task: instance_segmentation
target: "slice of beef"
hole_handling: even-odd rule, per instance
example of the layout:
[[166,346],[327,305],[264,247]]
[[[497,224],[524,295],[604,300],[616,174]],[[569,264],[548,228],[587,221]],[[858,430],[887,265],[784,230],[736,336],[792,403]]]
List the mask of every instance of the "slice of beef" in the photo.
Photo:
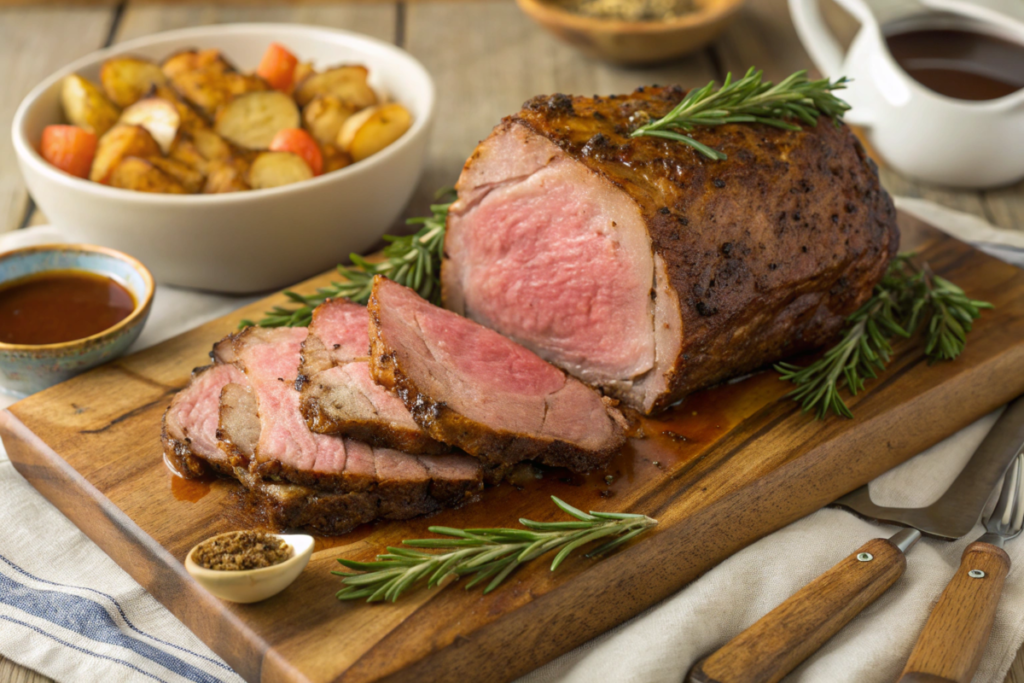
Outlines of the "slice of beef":
[[753,123],[701,128],[693,136],[729,157],[715,162],[677,141],[629,134],[640,123],[663,116],[685,96],[682,89],[651,87],[623,96],[586,98],[561,95],[533,98],[520,112],[503,120],[467,161],[457,185],[458,200],[449,211],[442,279],[445,306],[512,338],[563,369],[645,413],[659,411],[689,392],[829,341],[870,294],[898,248],[899,239],[893,202],[880,185],[876,168],[848,128],[824,119],[793,132]]
[[403,519],[448,507],[455,507],[473,499],[482,487],[479,463],[467,456],[412,456],[385,449],[373,449],[357,442],[348,443],[349,451],[357,451],[373,465],[375,481],[373,485],[350,491],[326,491],[296,484],[269,481],[242,465],[236,454],[229,458],[218,444],[218,431],[237,431],[232,446],[240,453],[251,455],[259,439],[257,419],[255,427],[246,414],[255,409],[254,395],[246,385],[246,377],[234,365],[218,365],[196,370],[189,385],[174,398],[164,417],[163,445],[166,458],[182,476],[196,477],[212,470],[238,479],[248,491],[251,503],[271,525],[280,528],[304,528],[326,534],[343,534],[359,524],[380,518]]
[[189,385],[175,396],[163,417],[162,436],[165,458],[175,473],[184,478],[198,478],[212,471],[232,475],[233,466],[227,454],[219,448],[216,433],[219,417],[218,408],[223,387],[229,383],[244,381],[244,374],[233,365],[212,365],[194,370]]
[[459,447],[488,463],[505,467],[527,459],[583,471],[604,466],[624,442],[624,419],[599,393],[572,378],[523,347],[489,329],[425,301],[412,290],[377,275],[368,306],[370,312],[371,370],[375,381],[396,390],[416,420],[434,439]]
[[327,301],[314,310],[308,334],[302,345],[302,358],[296,387],[301,391],[300,407],[310,430],[317,433],[345,435],[370,444],[416,454],[447,453],[450,448],[431,438],[417,425],[402,401],[372,380],[367,361],[369,352],[368,315],[365,307],[343,300]]

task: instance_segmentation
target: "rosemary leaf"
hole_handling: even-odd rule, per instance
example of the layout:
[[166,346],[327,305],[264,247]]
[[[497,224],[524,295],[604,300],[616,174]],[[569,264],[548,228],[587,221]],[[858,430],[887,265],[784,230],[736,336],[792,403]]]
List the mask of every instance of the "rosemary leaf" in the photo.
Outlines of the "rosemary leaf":
[[[289,291],[282,292],[297,307],[291,308],[278,306],[269,311],[259,321],[243,320],[239,326],[282,327],[306,326],[310,324],[313,310],[328,299],[345,298],[357,303],[366,303],[371,292],[373,275],[382,274],[399,283],[411,287],[427,300],[438,303],[440,298],[439,274],[436,265],[441,261],[447,216],[451,202],[430,205],[432,216],[407,219],[407,225],[423,225],[415,234],[406,236],[385,235],[383,238],[388,244],[383,251],[384,260],[372,262],[357,254],[351,254],[352,267],[338,266],[337,271],[345,280],[332,282],[327,286],[318,289],[314,294],[304,295]],[[437,193],[436,199],[454,199],[452,189],[446,188]]]
[[805,71],[796,72],[776,85],[763,80],[763,72],[751,67],[743,78],[733,81],[731,72],[727,75],[721,87],[716,90],[712,81],[702,88],[691,90],[676,107],[662,118],[640,126],[631,133],[631,137],[650,136],[677,141],[690,146],[711,160],[725,160],[726,154],[701,143],[688,134],[697,127],[707,127],[733,123],[759,123],[788,130],[800,130],[799,126],[788,119],[795,119],[809,126],[815,126],[819,116],[827,116],[836,121],[851,107],[832,92],[844,89],[848,79],[842,78],[832,82],[827,79],[809,80]]
[[892,355],[891,340],[898,337],[909,337],[920,329],[924,331],[924,352],[930,363],[956,359],[965,348],[967,334],[983,310],[992,308],[991,303],[969,299],[960,287],[934,274],[926,263],[920,266],[914,264],[912,253],[896,257],[869,301],[848,318],[841,340],[819,359],[806,367],[781,362],[775,366],[782,380],[793,382],[797,388],[789,396],[798,401],[806,412],[812,412],[821,420],[831,413],[848,418],[854,417],[839,392],[844,388],[853,396],[863,390],[865,381],[876,377],[888,364]]
[[[338,600],[394,601],[418,584],[425,583],[428,588],[443,587],[463,575],[473,575],[466,585],[466,590],[489,580],[484,593],[493,591],[519,566],[557,548],[561,549],[552,562],[550,570],[555,571],[576,549],[600,539],[612,538],[586,557],[603,555],[656,525],[657,521],[644,515],[621,513],[585,513],[553,496],[554,503],[567,514],[577,518],[579,522],[543,523],[520,520],[527,529],[457,529],[446,527],[430,527],[431,532],[451,537],[447,539],[419,539],[403,541],[404,548],[390,547],[373,562],[361,562],[339,559],[341,566],[359,573],[331,572],[342,577],[344,587],[335,594]],[[430,553],[407,548],[438,548],[450,552]]]

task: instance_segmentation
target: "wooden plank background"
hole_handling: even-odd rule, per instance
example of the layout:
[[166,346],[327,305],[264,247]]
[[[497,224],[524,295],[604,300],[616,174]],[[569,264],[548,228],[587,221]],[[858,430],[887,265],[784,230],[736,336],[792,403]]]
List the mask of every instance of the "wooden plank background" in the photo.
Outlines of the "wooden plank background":
[[[422,215],[434,189],[453,183],[466,157],[502,116],[515,111],[526,98],[540,93],[606,94],[626,91],[648,83],[680,83],[689,88],[754,65],[764,69],[769,79],[780,79],[795,70],[812,67],[791,25],[785,0],[749,0],[730,29],[712,46],[672,65],[649,69],[620,69],[585,59],[532,24],[519,12],[512,0],[428,0],[409,2],[370,1],[293,3],[258,1],[152,3],[147,0],[38,3],[31,0],[0,0],[0,65],[9,85],[0,90],[0,232],[47,222],[25,191],[7,132],[20,99],[42,78],[70,61],[103,46],[158,31],[196,25],[245,21],[292,22],[336,27],[365,33],[402,46],[422,61],[437,80],[439,107],[426,173],[407,214]],[[1024,231],[1024,184],[988,191],[963,191],[922,184],[883,167],[883,184],[894,194],[923,198],[980,216],[999,227]],[[49,680],[0,657],[0,683],[32,683]],[[850,41],[857,25],[834,5],[826,4],[827,16],[843,42]],[[1024,656],[1018,656],[1006,682],[1024,683]]]

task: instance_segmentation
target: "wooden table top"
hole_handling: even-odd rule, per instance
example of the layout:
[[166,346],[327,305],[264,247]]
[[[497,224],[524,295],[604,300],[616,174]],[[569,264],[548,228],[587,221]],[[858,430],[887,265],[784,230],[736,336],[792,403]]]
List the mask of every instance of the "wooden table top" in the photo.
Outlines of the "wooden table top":
[[[0,0],[0,71],[7,75],[8,85],[0,94],[0,232],[47,222],[27,195],[7,132],[20,99],[44,77],[73,60],[103,46],[155,32],[204,24],[249,21],[306,23],[354,30],[400,45],[422,61],[435,78],[439,94],[438,113],[426,173],[407,213],[421,216],[435,189],[453,183],[466,157],[502,116],[517,110],[525,99],[540,93],[607,94],[625,92],[649,83],[679,83],[690,88],[756,64],[772,81],[812,65],[791,24],[785,0],[748,0],[736,22],[710,47],[672,65],[647,69],[618,69],[585,58],[547,34],[519,12],[512,0],[444,0],[311,3],[235,2],[220,4],[194,2],[160,4],[142,0],[31,4],[27,0]],[[1024,231],[1024,183],[991,191],[965,191],[929,186],[901,176],[882,166],[882,182],[892,194],[923,198],[982,217],[998,227]],[[0,683],[33,683],[49,680],[0,656]],[[830,3],[825,11],[839,38],[848,42],[856,31],[856,22]],[[1024,650],[1008,674],[1007,683],[1024,683]]]

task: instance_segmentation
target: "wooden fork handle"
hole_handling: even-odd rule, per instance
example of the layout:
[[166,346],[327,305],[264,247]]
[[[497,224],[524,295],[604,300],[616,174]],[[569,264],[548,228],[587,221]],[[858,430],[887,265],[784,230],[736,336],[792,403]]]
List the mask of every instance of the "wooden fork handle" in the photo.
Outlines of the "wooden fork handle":
[[889,588],[906,570],[906,558],[903,552],[888,540],[879,538],[871,540],[800,590],[757,622],[693,668],[687,679],[689,683],[776,683],[809,656],[857,614]]
[[988,641],[1005,578],[1010,568],[1010,557],[1001,549],[988,543],[976,542],[968,546],[962,556],[960,567],[940,597],[918,639],[898,683],[969,683],[973,677]]

